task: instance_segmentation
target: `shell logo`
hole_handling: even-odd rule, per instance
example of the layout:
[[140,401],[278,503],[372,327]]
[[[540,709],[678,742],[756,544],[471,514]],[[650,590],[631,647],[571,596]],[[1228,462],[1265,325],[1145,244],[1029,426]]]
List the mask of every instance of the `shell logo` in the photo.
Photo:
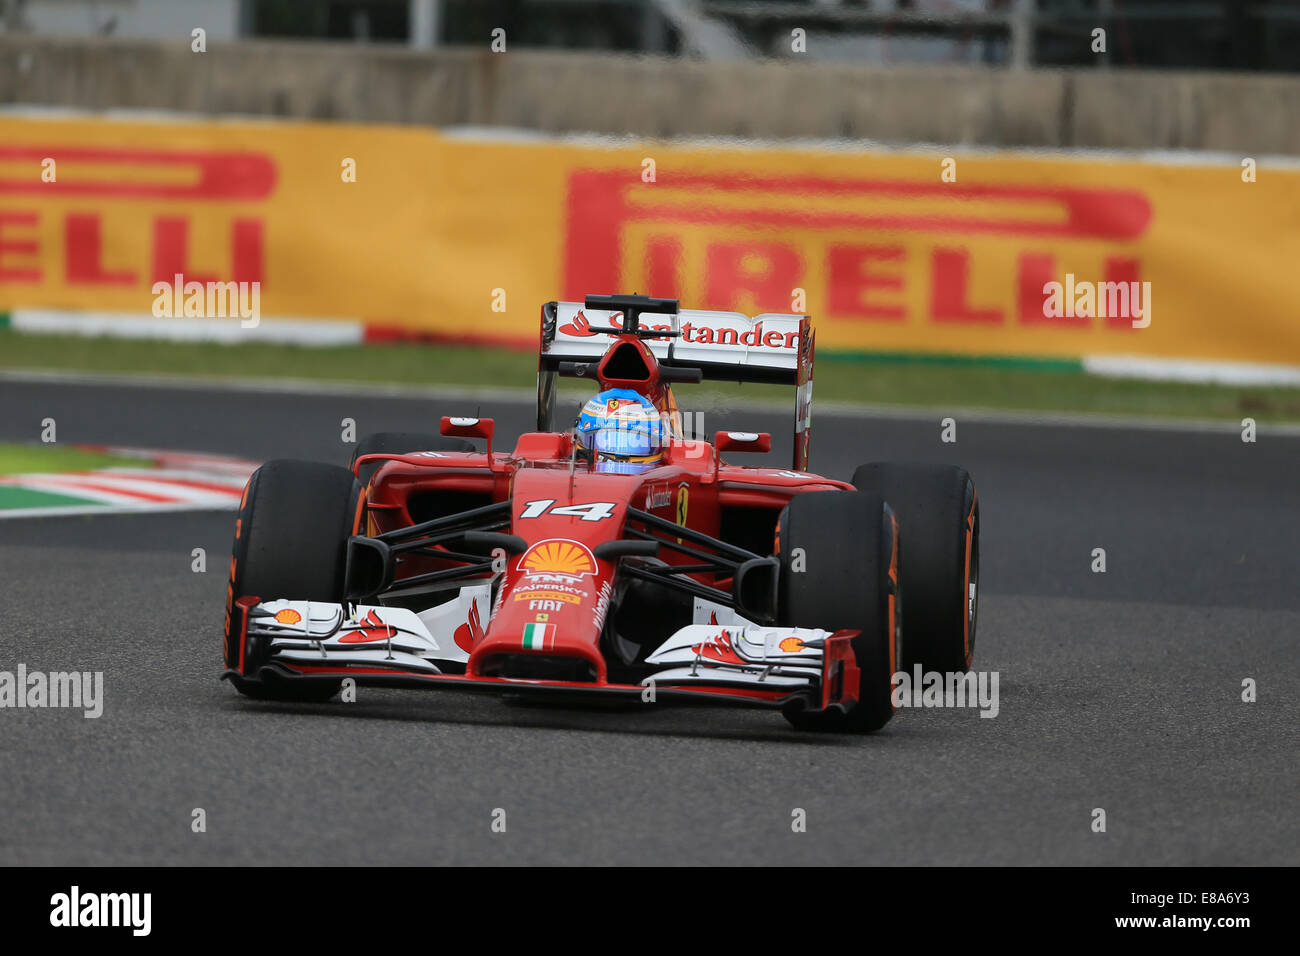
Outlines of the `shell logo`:
[[559,573],[573,575],[586,575],[595,573],[596,564],[591,552],[584,546],[576,542],[565,540],[547,540],[539,543],[531,547],[520,560],[518,569],[535,573]]
[[278,623],[284,625],[292,625],[300,623],[302,619],[301,614],[295,610],[291,609],[283,609],[275,614],[274,620]]
[[779,646],[780,650],[787,653],[793,653],[803,649],[807,646],[799,638],[791,636],[780,641]]

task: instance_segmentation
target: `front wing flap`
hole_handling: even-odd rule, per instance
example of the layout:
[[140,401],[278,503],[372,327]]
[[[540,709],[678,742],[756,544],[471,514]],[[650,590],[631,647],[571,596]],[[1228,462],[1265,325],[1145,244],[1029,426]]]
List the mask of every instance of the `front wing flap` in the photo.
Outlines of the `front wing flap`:
[[680,629],[645,660],[652,665],[670,665],[664,670],[655,672],[652,677],[656,684],[725,684],[735,686],[776,687],[813,690],[819,687],[822,673],[822,646],[829,632],[797,628],[759,627],[749,623],[734,626],[692,625]]

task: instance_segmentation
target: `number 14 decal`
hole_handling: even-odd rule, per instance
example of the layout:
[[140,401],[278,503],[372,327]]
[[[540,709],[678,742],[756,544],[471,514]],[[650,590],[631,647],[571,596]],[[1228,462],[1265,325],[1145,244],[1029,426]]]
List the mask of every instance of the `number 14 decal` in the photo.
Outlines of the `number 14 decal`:
[[546,515],[556,516],[577,517],[584,521],[599,521],[613,516],[617,506],[615,502],[597,502],[556,506],[556,499],[541,499],[526,502],[525,507],[520,516],[521,519],[536,518]]

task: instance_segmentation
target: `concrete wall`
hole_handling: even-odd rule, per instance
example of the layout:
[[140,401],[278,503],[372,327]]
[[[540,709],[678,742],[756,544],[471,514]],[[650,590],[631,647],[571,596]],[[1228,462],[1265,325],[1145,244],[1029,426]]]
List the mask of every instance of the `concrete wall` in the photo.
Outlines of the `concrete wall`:
[[210,45],[207,54],[190,53],[188,35],[171,42],[0,36],[0,103],[97,109],[134,108],[217,114],[234,113],[379,123],[523,127],[549,132],[585,131],[660,136],[722,135],[773,138],[807,137],[998,146],[1208,149],[1245,155],[1300,154],[1300,77],[1201,73],[1053,70],[1018,73],[983,67],[869,67],[765,61],[720,64],[667,58],[634,58],[602,54],[522,51],[503,54],[465,48],[420,52],[390,47],[253,41]]
[[38,35],[72,37],[107,35],[118,37],[142,37],[185,36],[196,27],[204,28],[210,41],[216,39],[233,40],[239,36],[240,0],[106,0],[28,0],[22,7],[21,16],[26,31]]

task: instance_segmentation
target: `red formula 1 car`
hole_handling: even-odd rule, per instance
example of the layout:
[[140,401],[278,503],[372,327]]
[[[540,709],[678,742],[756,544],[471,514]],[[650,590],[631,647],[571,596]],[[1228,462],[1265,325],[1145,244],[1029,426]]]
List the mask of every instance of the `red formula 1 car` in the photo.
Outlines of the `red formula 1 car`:
[[[223,673],[243,695],[261,699],[326,700],[349,678],[361,684],[486,691],[530,697],[726,703],[779,709],[798,729],[870,731],[893,716],[893,674],[901,669],[960,671],[971,667],[977,611],[979,513],[974,483],[961,468],[918,464],[865,464],[848,483],[808,473],[814,335],[807,316],[680,310],[676,301],[636,296],[591,296],[583,303],[549,303],[542,307],[536,431],[522,434],[509,451],[494,447],[494,423],[486,418],[441,418],[441,436],[381,432],[360,442],[350,468],[293,460],[268,461],[252,475],[239,508],[227,600]],[[788,384],[796,389],[794,457],[791,468],[733,466],[722,454],[770,451],[769,434],[718,432],[712,444],[684,437],[672,385],[705,379]],[[557,375],[586,379],[659,413],[664,436],[654,458],[619,465],[575,429],[554,429]]]

